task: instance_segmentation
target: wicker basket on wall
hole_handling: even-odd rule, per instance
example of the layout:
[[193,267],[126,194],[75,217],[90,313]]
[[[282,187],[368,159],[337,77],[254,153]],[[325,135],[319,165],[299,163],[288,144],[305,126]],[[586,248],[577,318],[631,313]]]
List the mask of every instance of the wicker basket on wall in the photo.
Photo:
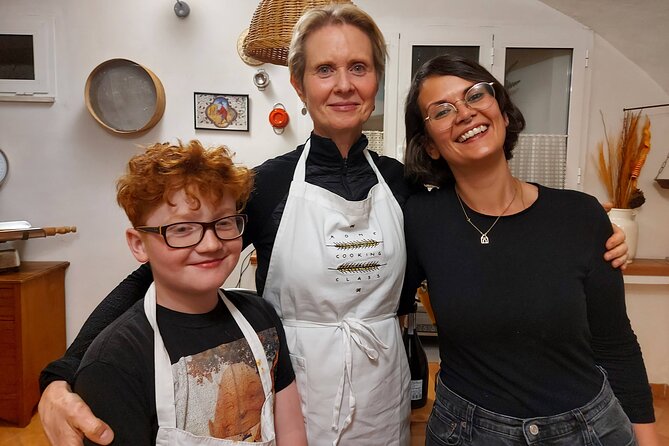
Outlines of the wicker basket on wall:
[[301,16],[307,9],[328,4],[353,4],[348,0],[261,0],[253,15],[247,36],[243,45],[244,51],[246,55],[260,61],[273,64],[287,66],[288,51],[294,25]]

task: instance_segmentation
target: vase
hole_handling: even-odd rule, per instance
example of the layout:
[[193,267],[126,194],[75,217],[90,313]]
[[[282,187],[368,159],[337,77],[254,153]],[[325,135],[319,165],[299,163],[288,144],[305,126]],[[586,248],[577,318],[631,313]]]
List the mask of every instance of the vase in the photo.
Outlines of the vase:
[[624,232],[626,236],[626,241],[628,248],[628,258],[627,262],[631,263],[635,257],[637,248],[638,234],[638,224],[635,219],[636,215],[636,211],[632,209],[628,209],[612,208],[608,214],[611,221],[613,223],[620,227]]

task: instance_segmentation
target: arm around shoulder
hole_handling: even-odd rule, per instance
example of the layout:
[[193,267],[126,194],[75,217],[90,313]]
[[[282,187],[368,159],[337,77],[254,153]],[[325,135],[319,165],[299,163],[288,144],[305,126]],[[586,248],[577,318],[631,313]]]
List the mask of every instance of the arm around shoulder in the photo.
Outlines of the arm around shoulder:
[[606,247],[607,251],[604,256],[605,260],[610,261],[613,268],[619,268],[624,271],[626,268],[628,256],[628,247],[625,241],[626,237],[624,232],[621,228],[614,224],[612,224],[613,229],[613,233],[610,238],[606,242]]
[[277,446],[307,446],[306,432],[303,415],[301,409],[301,404],[295,380],[290,385],[278,392],[275,397],[274,420]]
[[[616,225],[612,223],[613,233],[606,242],[606,247],[607,251],[604,256],[606,261],[611,262],[611,266],[614,268],[620,268],[621,270],[625,270],[627,265],[628,251],[628,247],[625,241],[626,236],[623,230]],[[604,203],[600,203],[607,213],[612,209],[613,205],[610,201]]]
[[[102,360],[84,364],[77,374],[74,390],[81,396],[82,400],[90,406],[90,411],[107,422],[114,435],[114,444],[140,446],[150,446],[155,440],[155,434],[157,430],[155,415],[155,409],[149,400],[150,392],[147,388],[154,383],[148,373],[131,374],[128,369],[116,365],[112,361]],[[136,361],[129,356],[125,357],[119,354],[119,362]]]
[[83,435],[101,445],[108,445],[113,441],[114,434],[108,425],[94,416],[90,409],[78,395],[72,392],[69,385],[64,381],[54,381],[47,386],[39,402],[38,409],[44,431],[50,443],[55,446],[81,446]]
[[62,380],[72,384],[74,376],[85,353],[92,342],[102,330],[121,315],[136,302],[142,298],[153,280],[151,269],[148,264],[144,264],[129,275],[109,293],[90,315],[82,327],[76,338],[67,350],[64,356],[48,364],[40,374],[40,387],[43,392],[51,382]]

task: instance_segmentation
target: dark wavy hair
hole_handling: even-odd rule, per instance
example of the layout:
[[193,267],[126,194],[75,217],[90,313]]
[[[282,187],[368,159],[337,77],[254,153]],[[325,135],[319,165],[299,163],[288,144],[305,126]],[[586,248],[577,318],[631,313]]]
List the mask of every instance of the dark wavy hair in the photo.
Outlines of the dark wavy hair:
[[413,78],[406,102],[405,109],[406,144],[405,161],[405,173],[407,177],[422,184],[440,186],[453,180],[452,172],[446,161],[442,158],[434,160],[427,153],[429,138],[425,126],[425,121],[418,104],[418,98],[424,81],[430,77],[451,75],[473,82],[492,82],[496,97],[500,110],[509,120],[504,143],[504,152],[507,160],[512,159],[512,152],[518,139],[518,135],[525,128],[525,120],[521,112],[512,102],[507,91],[495,78],[490,72],[477,63],[459,56],[445,54],[431,59],[421,66]]

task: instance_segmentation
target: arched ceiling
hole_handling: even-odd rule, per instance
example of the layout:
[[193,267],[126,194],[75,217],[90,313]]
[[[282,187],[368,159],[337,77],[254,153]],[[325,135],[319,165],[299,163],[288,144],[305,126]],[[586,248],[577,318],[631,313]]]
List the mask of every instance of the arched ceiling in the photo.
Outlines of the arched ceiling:
[[669,94],[669,0],[539,0],[545,4],[557,10],[590,28],[602,37],[643,70]]

